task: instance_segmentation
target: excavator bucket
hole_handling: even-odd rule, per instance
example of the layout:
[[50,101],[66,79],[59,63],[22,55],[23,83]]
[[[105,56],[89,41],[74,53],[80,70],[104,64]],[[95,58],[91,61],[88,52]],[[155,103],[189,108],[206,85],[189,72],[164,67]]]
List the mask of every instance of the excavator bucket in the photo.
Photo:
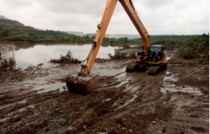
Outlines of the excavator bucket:
[[92,87],[94,83],[94,81],[92,77],[84,76],[78,76],[78,74],[70,74],[72,75],[68,75],[66,79],[66,81],[67,87],[69,92],[80,93],[78,94],[86,95],[92,91]]

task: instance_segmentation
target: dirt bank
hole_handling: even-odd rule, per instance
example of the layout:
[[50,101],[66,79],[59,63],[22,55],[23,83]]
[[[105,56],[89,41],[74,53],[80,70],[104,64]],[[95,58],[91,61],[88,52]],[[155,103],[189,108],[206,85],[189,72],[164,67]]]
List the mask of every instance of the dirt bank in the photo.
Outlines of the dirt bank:
[[115,60],[96,63],[92,70],[92,75],[95,79],[95,83],[93,92],[87,96],[83,96],[68,92],[63,78],[68,74],[80,71],[79,65],[68,65],[44,69],[40,67],[31,71],[25,71],[30,73],[25,73],[23,80],[5,81],[0,84],[0,134],[43,133],[72,133],[91,134],[96,133],[100,134],[104,133],[115,134],[127,133],[142,134],[142,133],[149,134],[161,133],[170,134],[188,133],[193,134],[200,133],[209,134],[209,73],[209,64],[196,64],[192,61],[175,63],[169,63],[166,71],[161,73],[156,76],[148,76],[145,72],[125,73],[125,66],[131,62],[131,60]]

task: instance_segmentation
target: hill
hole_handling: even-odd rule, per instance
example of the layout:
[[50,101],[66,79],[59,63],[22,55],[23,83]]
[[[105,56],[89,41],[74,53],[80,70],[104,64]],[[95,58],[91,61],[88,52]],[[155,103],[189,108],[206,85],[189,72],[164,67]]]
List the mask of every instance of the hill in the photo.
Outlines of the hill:
[[[84,35],[85,36],[80,36],[64,32],[49,30],[42,30],[38,29],[28,26],[26,26],[18,21],[9,19],[1,15],[0,16],[0,43],[3,42],[13,42],[17,43],[18,42],[22,43],[24,42],[29,43],[27,42],[42,43],[58,43],[62,42],[75,43],[90,43],[94,40],[94,36]],[[159,41],[163,41],[167,44],[177,45],[183,44],[191,35],[151,35],[149,39],[151,43]],[[142,44],[142,40],[140,38],[130,39],[128,37],[120,38],[109,38],[105,37],[103,41],[104,46],[105,45],[118,45],[123,46],[121,45],[138,44]]]
[[13,42],[51,42],[70,41],[74,42],[74,41],[78,40],[82,40],[84,38],[77,36],[62,32],[50,30],[42,30],[36,29],[32,27],[28,26],[26,26],[18,21],[9,19],[1,15],[0,16],[0,41]]
[[0,16],[0,23],[9,25],[18,26],[23,26],[25,25],[15,20],[12,20],[5,17],[1,15]]

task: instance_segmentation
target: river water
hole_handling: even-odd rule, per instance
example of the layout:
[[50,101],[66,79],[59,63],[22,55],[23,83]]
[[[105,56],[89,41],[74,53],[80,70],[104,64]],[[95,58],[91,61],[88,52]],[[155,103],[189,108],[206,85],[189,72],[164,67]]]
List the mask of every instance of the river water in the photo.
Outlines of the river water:
[[[49,62],[51,58],[56,59],[60,58],[61,55],[66,55],[68,51],[71,51],[74,58],[78,58],[80,60],[85,60],[92,46],[91,44],[78,45],[74,44],[58,44],[50,45],[39,44],[35,45],[31,45],[30,47],[23,46],[19,46],[16,48],[18,48],[15,52],[15,58],[17,66],[17,67],[24,68],[25,68],[31,65],[31,66],[35,66],[40,63],[43,63],[45,67],[46,66],[50,66],[51,65]],[[118,47],[108,46],[101,46],[101,47],[98,53],[97,58],[109,58],[108,54],[114,54],[114,49]]]

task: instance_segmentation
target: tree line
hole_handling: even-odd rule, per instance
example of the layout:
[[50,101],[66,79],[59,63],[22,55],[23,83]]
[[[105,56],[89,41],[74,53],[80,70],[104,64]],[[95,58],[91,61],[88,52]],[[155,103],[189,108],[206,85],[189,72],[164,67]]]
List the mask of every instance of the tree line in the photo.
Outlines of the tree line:
[[[89,35],[83,36],[78,36],[73,34],[69,34],[64,32],[49,30],[42,30],[36,29],[32,27],[26,26],[15,26],[7,24],[1,23],[0,24],[0,40],[5,41],[11,41],[13,42],[18,41],[35,42],[33,43],[46,42],[61,42],[80,43],[90,43],[94,40],[94,36],[87,36]],[[193,36],[194,35],[152,35],[148,37],[151,43],[159,41],[164,41],[166,45],[167,44],[170,44],[175,45],[184,44],[189,38]],[[117,38],[107,38],[105,37],[103,41],[103,45],[127,45],[138,44],[142,44],[142,42],[141,38],[130,39],[126,37],[115,39]]]

